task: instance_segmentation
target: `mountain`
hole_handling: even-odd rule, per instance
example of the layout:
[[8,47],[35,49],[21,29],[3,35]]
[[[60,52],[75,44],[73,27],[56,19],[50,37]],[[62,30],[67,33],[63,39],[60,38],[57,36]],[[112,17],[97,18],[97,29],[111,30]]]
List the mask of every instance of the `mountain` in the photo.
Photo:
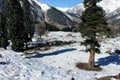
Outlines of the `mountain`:
[[[30,4],[31,16],[32,19],[34,23],[41,22],[39,21],[44,21],[45,20],[44,17],[44,11],[43,13],[44,9],[41,8],[44,6],[40,6],[40,2],[39,4],[37,0],[29,0]],[[47,10],[47,9],[46,8],[46,10]]]
[[[114,25],[120,26],[120,22],[119,24],[120,18],[120,0],[101,0],[98,4],[98,6],[101,6],[104,10],[106,14],[107,19],[108,17],[108,22]],[[83,4],[84,3],[80,4],[74,7],[70,8],[65,11],[67,14],[73,14],[70,16],[74,16],[75,17],[76,15],[76,18],[80,18],[80,16],[85,9]],[[61,8],[57,8],[63,11],[64,7],[63,9]]]
[[[83,4],[79,4],[74,7],[70,8],[56,8],[44,3],[40,2],[37,0],[29,0],[30,4],[31,16],[32,21],[33,20],[35,28],[36,26],[41,28],[41,23],[44,23],[44,25],[47,25],[43,27],[46,28],[49,30],[51,29],[52,30],[56,30],[61,29],[61,30],[65,28],[72,28],[76,27],[78,21],[79,23],[80,19],[80,16],[85,9]],[[119,24],[120,18],[120,0],[102,0],[97,4],[102,7],[104,8],[102,9],[104,9],[106,13],[106,17],[108,18],[108,22],[113,25],[118,26],[120,26],[120,22]],[[4,11],[3,1],[5,0],[0,0],[0,12]],[[19,0],[21,1],[23,0]]]
[[71,14],[80,15],[85,9],[83,4],[79,4],[74,7],[70,8],[61,8],[59,7],[60,8],[56,8],[64,12]]
[[108,22],[112,25],[116,26],[120,26],[120,22],[119,24],[120,20],[120,0],[103,0],[99,3],[98,3],[102,8],[103,6],[104,11],[105,9],[107,20],[108,18]]
[[79,4],[74,7],[70,8],[66,11],[66,12],[70,14],[75,14],[78,18],[80,16],[85,9],[83,4]]
[[119,8],[120,8],[120,0],[101,0],[98,4],[102,7],[103,7],[104,10],[108,13],[109,13],[113,12]]
[[42,3],[37,0],[29,0],[31,7],[31,13],[33,21],[36,23],[44,22],[46,24],[50,26],[50,25],[54,27],[56,27],[61,30],[64,28],[69,27],[75,27],[76,26],[76,22],[71,19],[68,15],[63,12],[59,10],[54,7],[51,6],[44,3]]
[[108,22],[114,25],[119,26],[120,26],[120,8],[116,9],[113,13],[112,11],[111,13],[107,15],[108,19]]
[[[106,12],[108,14],[113,12],[119,8],[120,8],[120,0],[101,0],[98,4],[98,6],[101,6]],[[79,4],[74,7],[67,9],[66,12],[72,12],[70,13],[80,14],[82,10],[83,12],[85,9],[83,3],[82,3],[80,4]],[[63,7],[63,9],[64,9],[64,8]],[[61,10],[62,10],[62,9],[61,8]]]
[[[32,24],[36,27],[41,27],[40,23],[41,24],[45,23],[43,24],[47,26],[45,26],[44,27],[45,29],[48,25],[50,28],[46,28],[49,29],[55,30],[58,29],[56,30],[60,29],[61,30],[68,27],[71,28],[76,26],[76,22],[70,18],[71,17],[67,14],[66,14],[63,12],[57,9],[56,8],[44,3],[40,2],[37,0],[29,0],[30,6],[30,11],[31,9],[30,15],[31,13],[31,18],[34,24]],[[4,5],[4,0],[0,0],[0,12],[3,12],[4,8],[5,10]],[[22,6],[22,0],[19,0],[21,4]]]
[[71,16],[74,21],[79,21],[80,20],[80,16],[85,9],[83,4],[79,4],[74,7],[68,8],[62,8],[58,7],[60,8],[57,7],[57,10],[58,8],[61,12],[62,11],[68,15]]

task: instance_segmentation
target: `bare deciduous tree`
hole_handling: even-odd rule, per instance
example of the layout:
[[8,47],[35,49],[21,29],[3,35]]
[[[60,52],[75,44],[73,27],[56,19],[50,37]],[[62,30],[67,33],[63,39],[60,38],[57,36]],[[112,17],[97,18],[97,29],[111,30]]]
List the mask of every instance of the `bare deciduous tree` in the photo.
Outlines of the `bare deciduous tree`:
[[36,24],[35,25],[35,34],[39,35],[40,37],[41,39],[41,37],[44,33],[46,29],[46,26],[44,22],[42,22],[44,21],[40,22]]

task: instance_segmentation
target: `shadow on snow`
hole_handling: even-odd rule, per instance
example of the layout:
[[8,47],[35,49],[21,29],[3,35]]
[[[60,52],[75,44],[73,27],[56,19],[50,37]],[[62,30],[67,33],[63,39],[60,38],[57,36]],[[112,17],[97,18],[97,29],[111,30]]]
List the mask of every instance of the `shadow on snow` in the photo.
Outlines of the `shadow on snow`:
[[120,55],[117,53],[112,53],[108,56],[103,58],[101,58],[95,63],[98,64],[100,66],[104,66],[108,65],[112,63],[113,64],[120,65]]
[[0,65],[7,65],[11,62],[0,62]]
[[60,54],[66,52],[73,51],[77,49],[75,48],[68,48],[70,49],[65,49],[52,52],[43,54],[37,53],[36,55],[29,57],[26,58],[39,58],[47,56],[51,56]]

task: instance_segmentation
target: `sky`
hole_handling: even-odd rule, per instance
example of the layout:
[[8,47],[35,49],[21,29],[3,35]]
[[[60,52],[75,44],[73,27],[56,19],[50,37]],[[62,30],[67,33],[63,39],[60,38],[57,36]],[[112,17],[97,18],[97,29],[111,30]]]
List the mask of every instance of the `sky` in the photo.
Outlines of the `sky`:
[[78,4],[82,3],[84,1],[82,0],[40,0],[38,1],[43,2],[51,6],[56,7],[64,7],[62,8],[69,7],[73,7],[77,5]]

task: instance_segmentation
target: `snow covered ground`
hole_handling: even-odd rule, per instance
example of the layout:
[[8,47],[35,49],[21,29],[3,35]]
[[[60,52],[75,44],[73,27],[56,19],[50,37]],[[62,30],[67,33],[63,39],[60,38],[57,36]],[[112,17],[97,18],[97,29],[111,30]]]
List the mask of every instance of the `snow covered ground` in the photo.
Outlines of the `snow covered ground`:
[[1,54],[0,61],[0,80],[70,80],[71,78],[72,77],[68,75],[64,70],[55,68],[53,67],[48,66],[42,63],[37,61],[34,59],[28,59],[21,55],[23,55],[22,53],[18,53],[8,50],[9,51],[1,50],[0,51],[0,56]]
[[[67,41],[76,41],[76,43],[68,45],[60,46],[55,47],[55,46],[50,48],[50,50],[43,51],[39,51],[39,53],[30,57],[31,58],[25,58],[23,55],[23,53],[18,53],[8,50],[6,51],[1,49],[0,51],[0,55],[2,56],[0,59],[0,80],[71,80],[71,79],[73,76],[75,80],[96,80],[96,78],[103,77],[109,75],[118,75],[119,72],[120,74],[120,55],[116,54],[107,54],[110,53],[115,53],[115,50],[120,50],[120,37],[114,38],[105,39],[102,43],[101,41],[101,54],[96,54],[95,59],[95,64],[101,65],[100,66],[104,69],[101,71],[88,71],[80,69],[79,69],[75,67],[76,63],[81,62],[86,62],[88,61],[89,53],[86,53],[85,51],[85,47],[82,45],[80,45],[80,42],[84,40],[81,36],[80,33],[64,32],[51,32],[45,36],[41,36],[43,37],[41,38],[48,39]],[[111,79],[114,80],[116,79]]]

